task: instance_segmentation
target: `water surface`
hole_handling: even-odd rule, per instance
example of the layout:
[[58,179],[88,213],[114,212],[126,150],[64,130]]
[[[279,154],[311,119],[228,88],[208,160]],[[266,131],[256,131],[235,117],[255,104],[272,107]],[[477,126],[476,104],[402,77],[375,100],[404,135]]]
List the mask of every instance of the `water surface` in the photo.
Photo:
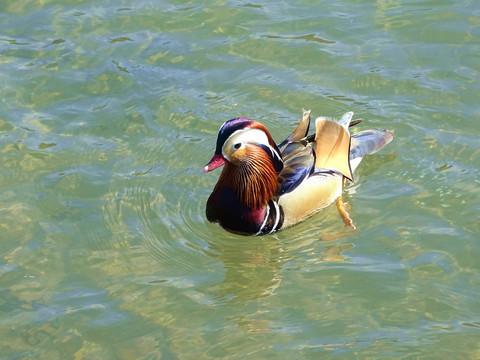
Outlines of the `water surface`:
[[[9,1],[0,4],[0,100],[0,357],[15,359],[37,358],[54,359],[262,359],[375,358],[476,359],[480,357],[480,294],[479,97],[480,9],[475,1],[306,1],[286,2],[207,1],[202,3],[173,1]],[[346,229],[332,206],[293,228],[262,238],[235,236],[206,221],[203,208],[220,172],[202,175],[202,168],[212,155],[219,126],[232,117],[245,116],[264,122],[278,143],[291,132],[300,119],[302,107],[312,110],[312,115],[338,116],[350,110],[364,120],[361,126],[394,129],[396,139],[382,151],[365,159],[344,197],[358,230]]]

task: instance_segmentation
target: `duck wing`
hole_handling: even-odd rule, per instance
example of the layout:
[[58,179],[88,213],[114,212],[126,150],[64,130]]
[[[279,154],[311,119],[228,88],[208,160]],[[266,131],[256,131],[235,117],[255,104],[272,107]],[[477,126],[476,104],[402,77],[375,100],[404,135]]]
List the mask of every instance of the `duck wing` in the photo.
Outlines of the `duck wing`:
[[292,134],[279,144],[278,147],[283,155],[283,151],[288,144],[296,142],[302,140],[308,134],[310,123],[310,114],[311,110],[307,110],[309,111],[303,109],[302,119],[297,127]]
[[303,140],[294,143],[290,143],[285,146],[282,154],[284,162],[284,167],[278,176],[279,189],[276,194],[279,196],[292,191],[298,187],[312,172],[314,169],[315,158],[312,143],[307,141],[306,139],[301,139]]
[[315,150],[315,167],[316,171],[332,170],[341,174],[353,182],[353,177],[349,159],[350,147],[350,135],[348,129],[353,113],[349,112],[342,116],[339,122],[333,121],[322,117],[316,119]]
[[[353,158],[350,152],[350,135],[348,128],[361,122],[361,119],[352,120],[353,112],[347,112],[337,120],[324,117],[316,118],[316,133],[307,137],[310,120],[310,111],[303,110],[302,120],[293,133],[278,146],[281,152],[284,164],[284,168],[278,175],[279,190],[276,194],[281,195],[293,191],[308,177],[314,173],[340,173],[353,182],[353,167],[349,163]],[[370,141],[371,137],[365,135],[365,139],[358,139],[359,148],[355,152],[353,156],[359,156],[362,152],[370,150],[365,149],[363,145]],[[357,145],[357,138],[354,143]]]

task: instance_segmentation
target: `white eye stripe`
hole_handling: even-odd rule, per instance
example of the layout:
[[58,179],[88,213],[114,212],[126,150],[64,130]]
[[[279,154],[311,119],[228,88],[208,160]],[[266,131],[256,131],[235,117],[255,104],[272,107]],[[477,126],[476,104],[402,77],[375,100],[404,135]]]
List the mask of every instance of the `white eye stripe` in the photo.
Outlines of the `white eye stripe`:
[[[264,131],[257,129],[248,128],[248,129],[237,130],[231,135],[227,139],[224,144],[222,148],[222,153],[224,157],[228,159],[227,152],[228,152],[227,148],[231,148],[235,150],[242,148],[247,144],[256,144],[268,146],[270,149],[271,147],[269,143],[268,138]],[[241,144],[239,148],[236,147],[237,144]]]
[[227,139],[226,144],[231,139],[235,139],[235,143],[245,143],[262,144],[269,145],[268,138],[264,131],[257,129],[246,129],[242,130],[238,130],[235,132]]

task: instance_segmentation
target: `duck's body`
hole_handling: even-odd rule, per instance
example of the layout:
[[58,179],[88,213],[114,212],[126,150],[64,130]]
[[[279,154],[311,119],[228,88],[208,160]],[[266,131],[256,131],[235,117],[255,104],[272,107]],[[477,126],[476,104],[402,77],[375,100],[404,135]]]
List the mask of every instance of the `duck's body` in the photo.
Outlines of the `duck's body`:
[[342,204],[341,196],[345,178],[353,182],[353,172],[363,156],[377,151],[390,142],[394,134],[386,130],[369,130],[350,136],[348,129],[351,124],[353,113],[346,113],[337,121],[321,118],[316,118],[316,134],[307,136],[310,122],[310,111],[304,111],[302,119],[295,131],[290,136],[277,146],[265,126],[255,121],[244,118],[232,119],[223,124],[218,134],[216,151],[211,161],[204,167],[204,172],[208,172],[225,164],[225,166],[215,187],[207,202],[206,214],[209,221],[218,223],[228,231],[248,235],[258,235],[270,233],[296,224],[336,200],[340,213],[346,224],[354,227]]

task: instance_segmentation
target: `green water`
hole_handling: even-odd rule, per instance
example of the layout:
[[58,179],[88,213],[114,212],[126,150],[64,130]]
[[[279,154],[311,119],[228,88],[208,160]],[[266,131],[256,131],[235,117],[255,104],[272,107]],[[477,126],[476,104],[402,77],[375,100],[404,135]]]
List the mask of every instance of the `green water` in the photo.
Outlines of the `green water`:
[[[260,2],[212,0],[201,2],[134,1],[2,0],[0,10],[0,359],[372,359],[377,358],[480,359],[480,126],[480,12],[477,0],[383,1],[296,1]],[[206,221],[203,208],[220,172],[202,174],[202,168],[212,156],[218,127],[231,117],[244,116],[263,121],[278,142],[291,132],[300,118],[302,106],[314,115],[338,116],[350,110],[364,120],[360,128],[387,128],[395,131],[395,140],[379,153],[366,158],[357,171],[357,183],[347,188],[344,198],[358,230],[345,229],[333,205],[296,227],[262,238],[235,236]]]

